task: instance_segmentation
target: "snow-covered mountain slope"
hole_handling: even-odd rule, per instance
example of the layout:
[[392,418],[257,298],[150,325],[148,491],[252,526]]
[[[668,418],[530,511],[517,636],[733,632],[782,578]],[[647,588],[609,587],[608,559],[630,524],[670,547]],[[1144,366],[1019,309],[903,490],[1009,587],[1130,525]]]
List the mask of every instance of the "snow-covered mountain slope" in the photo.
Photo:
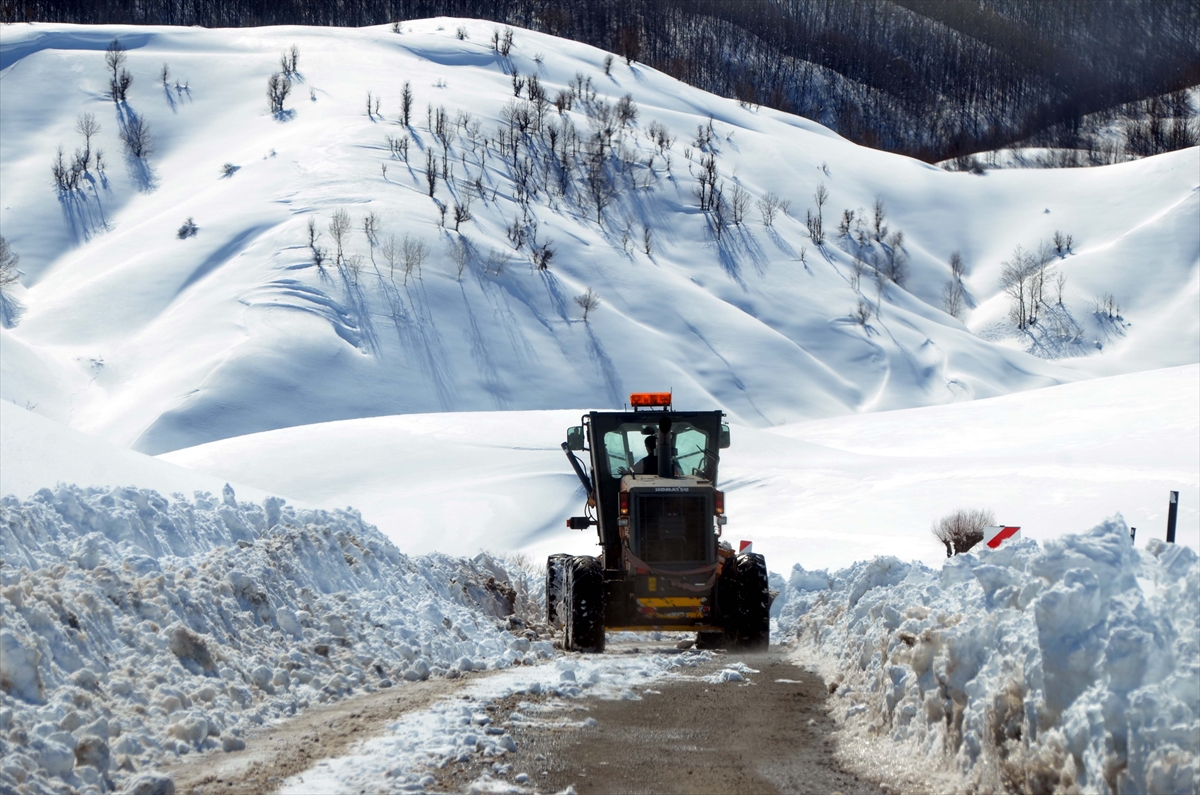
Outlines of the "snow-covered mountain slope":
[[[155,490],[163,494],[203,492],[221,493],[228,480],[178,466],[85,434],[0,400],[0,496],[12,495],[27,499],[43,488],[53,488],[57,484],[73,484],[82,488],[132,487]],[[270,496],[268,492],[241,484],[235,479],[232,484],[243,498],[260,500]]]
[[[973,402],[798,423],[769,429],[733,425],[731,447],[723,452],[722,487],[727,491],[728,538],[752,540],[774,571],[786,572],[793,564],[833,570],[882,554],[939,566],[945,553],[930,533],[930,522],[959,508],[994,509],[998,521],[1021,526],[1024,537],[1042,541],[1084,531],[1117,513],[1138,530],[1138,546],[1164,535],[1168,490],[1181,491],[1177,540],[1200,551],[1200,368],[1192,366],[1093,380]],[[331,508],[352,505],[408,554],[437,550],[459,554],[522,551],[537,561],[554,552],[595,554],[595,533],[565,530],[564,519],[583,510],[583,493],[559,447],[567,427],[580,421],[577,412],[491,412],[373,418],[285,429],[231,439],[164,454],[165,461]]]
[[[960,174],[850,144],[812,122],[704,94],[645,67],[617,62],[606,76],[601,50],[518,30],[508,59],[491,51],[491,23],[435,19],[389,28],[220,30],[40,25],[0,27],[0,226],[22,261],[24,320],[3,336],[1,397],[119,444],[154,453],[281,427],[400,413],[619,406],[630,389],[673,388],[681,403],[722,407],[741,425],[761,427],[818,418],[1000,395],[1087,377],[1200,362],[1200,203],[1197,149],[1099,169]],[[998,274],[1016,245],[1033,249],[1057,230],[1073,235],[1075,252],[1053,266],[1067,276],[1063,302],[1030,337],[1012,328]],[[873,243],[862,249],[835,230],[843,208],[867,217],[877,197],[884,201],[888,227],[903,231],[908,273],[903,289],[885,280],[881,298],[868,270],[855,290],[852,254],[882,263],[899,247]],[[92,113],[103,127],[91,144],[107,152],[103,175],[92,165],[77,191],[58,194],[48,181],[55,148],[83,145],[73,126],[81,113]],[[529,106],[514,97],[512,73],[537,77],[550,100],[580,77],[570,111],[548,108],[542,131],[518,132],[515,159],[507,130]],[[746,218],[720,235],[695,195],[703,158],[712,155],[729,205],[740,187],[750,196]],[[968,267],[966,326],[940,310],[950,254],[959,249]],[[133,83],[124,106],[108,101],[104,49],[115,36],[125,45]],[[280,115],[268,112],[265,84],[292,43],[299,48],[298,74]],[[418,278],[391,272],[385,244],[408,235],[430,251]],[[155,151],[145,160],[124,157],[118,135],[134,116],[149,123]],[[604,128],[606,142],[599,217],[589,194],[587,143]],[[335,268],[329,222],[339,210],[351,221],[343,253],[360,267]],[[803,221],[819,184],[826,187],[823,247],[812,242]],[[792,204],[767,227],[753,205],[771,192]],[[636,122],[599,122],[627,92],[637,106]],[[323,270],[313,266],[306,228],[312,219],[329,258]],[[1110,293],[1123,310],[1120,322],[1092,314],[1092,301]],[[409,129],[396,122],[405,81],[416,95]],[[557,129],[558,163],[573,129],[581,146],[566,146],[567,173],[550,156],[549,123]],[[600,301],[584,322],[573,298],[591,288]],[[882,309],[863,325],[849,318],[861,299]],[[443,144],[426,124],[441,108],[447,113]],[[454,232],[454,206],[471,196],[470,217]],[[554,251],[546,271],[531,267],[533,248]],[[389,151],[388,137],[408,140],[408,164]],[[368,212],[380,219],[374,246],[361,230]],[[670,150],[651,141],[652,123],[675,139]],[[517,250],[505,232],[513,224],[527,239]],[[176,232],[191,217],[198,234],[181,240]],[[428,196],[426,153],[439,177]],[[1027,350],[1076,357],[1051,362]],[[711,142],[694,141],[711,122]]]

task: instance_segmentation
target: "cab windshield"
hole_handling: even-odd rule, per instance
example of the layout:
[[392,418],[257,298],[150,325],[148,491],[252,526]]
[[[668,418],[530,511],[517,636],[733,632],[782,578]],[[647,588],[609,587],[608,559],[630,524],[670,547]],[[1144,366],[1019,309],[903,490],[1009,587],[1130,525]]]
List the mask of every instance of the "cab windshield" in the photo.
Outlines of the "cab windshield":
[[[652,472],[643,473],[641,463],[648,456],[647,439],[655,438],[657,425],[653,423],[632,422],[620,424],[616,429],[604,434],[604,451],[609,477],[619,478],[626,474],[656,474]],[[670,436],[676,475],[692,475],[710,479],[716,457],[710,434],[685,421],[680,421],[673,424]]]

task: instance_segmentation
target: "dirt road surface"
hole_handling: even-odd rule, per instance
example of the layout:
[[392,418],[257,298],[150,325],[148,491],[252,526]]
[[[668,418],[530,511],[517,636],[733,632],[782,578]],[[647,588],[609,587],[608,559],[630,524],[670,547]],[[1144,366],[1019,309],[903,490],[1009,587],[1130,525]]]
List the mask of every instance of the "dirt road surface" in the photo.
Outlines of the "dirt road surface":
[[[573,786],[577,793],[816,793],[850,795],[880,795],[880,785],[859,778],[842,767],[834,754],[833,723],[826,713],[827,690],[821,678],[787,661],[780,651],[756,655],[718,652],[711,661],[638,690],[639,700],[562,699],[524,694],[501,699],[489,707],[515,739],[518,749],[499,760],[480,756],[428,770],[437,781],[429,790],[463,793],[490,776],[533,793],[556,793]],[[292,720],[247,735],[245,751],[193,755],[162,771],[174,777],[177,795],[258,795],[275,791],[286,780],[330,758],[348,754],[358,742],[384,733],[388,724],[408,712],[425,709],[441,699],[458,697],[463,685],[481,676],[477,674],[461,679],[410,683],[306,711]],[[675,654],[669,643],[614,644],[606,654]],[[701,679],[741,661],[759,673],[745,673],[746,682],[709,683]],[[504,720],[515,710],[541,719],[531,723]]]
[[[522,772],[530,778],[523,786],[541,793],[557,793],[571,785],[579,795],[598,793],[708,794],[713,793],[841,793],[845,795],[881,795],[881,786],[857,778],[839,765],[833,751],[833,722],[825,712],[826,687],[820,677],[786,661],[780,652],[762,654],[721,654],[685,679],[668,679],[646,688],[639,700],[578,699],[561,716],[576,725],[592,717],[595,727],[571,728],[513,722],[508,726],[518,750],[505,756],[503,763],[512,767],[502,776],[496,773],[493,760],[453,764],[431,772],[439,781],[435,789],[450,792],[465,791],[486,774],[512,782]],[[739,660],[760,673],[746,673],[747,683],[709,683],[697,678],[720,670]],[[526,694],[497,703],[497,714],[508,714],[517,709],[536,711],[538,706]]]
[[228,754],[218,749],[202,754],[190,755],[160,771],[174,779],[177,795],[262,795],[276,791],[286,778],[303,772],[322,760],[347,753],[354,744],[383,733],[388,723],[405,713],[426,708],[442,698],[450,697],[465,684],[488,674],[472,674],[456,680],[440,679],[402,684],[385,690],[359,695],[331,705],[312,708],[281,724],[265,727],[246,735],[246,749]]

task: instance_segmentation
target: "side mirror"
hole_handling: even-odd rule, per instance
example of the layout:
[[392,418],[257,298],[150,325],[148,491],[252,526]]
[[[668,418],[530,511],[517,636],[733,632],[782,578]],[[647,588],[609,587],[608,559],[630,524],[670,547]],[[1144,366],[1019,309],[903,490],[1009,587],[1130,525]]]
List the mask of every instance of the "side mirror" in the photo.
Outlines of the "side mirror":
[[572,517],[566,520],[566,525],[569,529],[580,530],[584,530],[597,522],[589,517]]
[[719,443],[719,448],[724,449],[729,448],[731,443],[730,430],[729,426],[723,423],[720,428]]
[[585,447],[585,438],[583,426],[574,426],[567,429],[567,445],[569,450],[574,451],[582,451]]

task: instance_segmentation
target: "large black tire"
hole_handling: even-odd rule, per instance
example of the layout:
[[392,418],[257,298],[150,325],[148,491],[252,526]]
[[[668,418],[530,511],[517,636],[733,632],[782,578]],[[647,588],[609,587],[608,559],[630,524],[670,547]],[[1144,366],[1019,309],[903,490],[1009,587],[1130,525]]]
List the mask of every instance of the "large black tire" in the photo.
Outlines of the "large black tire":
[[769,644],[769,622],[770,595],[767,570],[763,556],[753,553],[738,555],[727,564],[719,583],[718,596],[726,642],[729,647],[752,651],[766,651]]
[[546,608],[547,622],[552,626],[556,625],[560,616],[559,607],[562,599],[565,576],[566,561],[570,560],[572,556],[567,554],[555,554],[548,557],[546,569]]
[[565,638],[564,645],[567,650],[598,653],[603,651],[605,646],[603,570],[598,558],[587,556],[576,556],[565,562],[566,577],[564,585],[563,616],[565,627]]

